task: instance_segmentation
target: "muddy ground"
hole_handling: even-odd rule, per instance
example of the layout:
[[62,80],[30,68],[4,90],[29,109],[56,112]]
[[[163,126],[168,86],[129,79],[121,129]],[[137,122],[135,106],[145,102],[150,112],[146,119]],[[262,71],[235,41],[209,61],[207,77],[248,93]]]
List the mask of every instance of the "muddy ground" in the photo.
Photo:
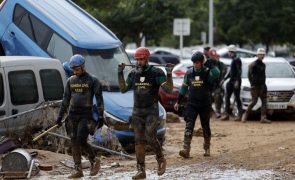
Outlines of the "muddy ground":
[[[222,171],[230,168],[252,170],[270,170],[275,173],[267,179],[286,179],[295,179],[295,117],[289,117],[283,120],[274,119],[271,124],[262,124],[257,121],[249,121],[245,123],[231,121],[221,121],[213,117],[211,121],[212,138],[211,157],[203,157],[203,138],[198,136],[194,136],[192,141],[191,158],[187,159],[182,158],[177,154],[182,147],[184,128],[185,123],[182,118],[180,122],[172,123],[167,123],[167,127],[166,140],[163,147],[167,160],[168,173],[173,173],[173,168],[185,166],[189,168],[197,165],[209,167],[216,167]],[[71,159],[71,157],[63,154],[59,154],[46,151],[39,151],[38,159],[40,160],[40,163],[53,165],[53,171],[41,171],[34,179],[56,179],[64,178],[70,173],[71,169],[62,165],[60,161],[67,159]],[[110,176],[110,174],[135,171],[137,162],[113,155],[111,156],[102,156],[102,169],[97,177],[110,179],[117,176]],[[146,168],[155,174],[155,170],[157,166],[154,155],[146,155]],[[119,167],[110,167],[115,163],[119,163]],[[199,120],[194,129],[198,129],[200,126]],[[177,179],[182,177],[171,176]],[[184,177],[190,177],[188,174]],[[88,172],[84,174],[88,175]]]

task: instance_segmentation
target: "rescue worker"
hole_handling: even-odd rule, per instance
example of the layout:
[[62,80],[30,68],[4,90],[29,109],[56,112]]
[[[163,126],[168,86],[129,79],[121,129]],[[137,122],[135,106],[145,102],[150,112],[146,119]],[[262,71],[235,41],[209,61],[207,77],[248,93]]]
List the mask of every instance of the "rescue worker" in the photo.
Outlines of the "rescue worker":
[[210,156],[210,145],[211,137],[210,122],[211,100],[211,88],[214,82],[219,76],[219,70],[215,65],[211,70],[203,65],[203,63],[205,58],[202,52],[196,52],[192,55],[191,59],[193,63],[193,67],[187,71],[183,81],[182,87],[181,87],[177,102],[174,106],[174,110],[178,111],[179,105],[187,92],[188,90],[188,100],[187,105],[185,111],[184,119],[186,124],[184,135],[184,141],[183,150],[179,151],[179,155],[185,158],[188,158],[190,153],[190,146],[192,138],[194,128],[197,116],[200,115],[201,126],[203,130],[204,142],[203,147],[205,151],[204,156]]
[[242,63],[240,58],[236,56],[236,49],[235,45],[231,45],[228,47],[229,55],[232,59],[231,65],[230,66],[230,70],[229,72],[222,81],[221,84],[227,79],[230,78],[230,79],[226,85],[225,113],[225,116],[220,120],[229,120],[230,108],[230,100],[232,93],[234,93],[235,99],[237,105],[238,111],[238,117],[233,120],[237,121],[241,121],[242,115],[242,105],[240,97],[241,78],[242,68]]
[[73,173],[67,178],[79,178],[84,176],[83,173],[81,163],[81,151],[84,150],[88,155],[89,160],[91,164],[90,176],[93,176],[97,174],[100,168],[100,159],[95,157],[95,153],[93,151],[91,147],[87,142],[87,139],[89,134],[93,135],[96,127],[97,127],[97,122],[93,120],[92,116],[93,104],[93,96],[95,96],[99,113],[98,121],[103,122],[104,103],[102,93],[102,87],[97,78],[87,73],[84,66],[85,60],[83,56],[77,54],[72,56],[69,63],[70,67],[73,71],[74,75],[70,77],[67,81],[63,98],[58,117],[56,122],[60,127],[62,122],[63,117],[68,110],[68,120],[65,125],[70,128],[70,134],[72,150],[73,159],[75,164],[75,168]]
[[251,93],[252,99],[244,115],[243,116],[242,122],[246,122],[249,114],[253,107],[254,107],[258,100],[258,98],[260,98],[262,103],[261,106],[261,113],[262,117],[260,121],[262,123],[271,123],[271,121],[267,119],[266,113],[267,101],[267,87],[265,82],[266,78],[266,76],[265,71],[266,67],[263,61],[265,54],[265,50],[262,48],[258,48],[257,51],[257,59],[248,66],[248,77],[251,87]]
[[209,67],[207,68],[211,69],[216,66],[220,72],[220,74],[218,78],[215,81],[212,88],[212,95],[215,106],[215,114],[217,118],[220,118],[221,116],[221,108],[223,101],[224,91],[220,83],[224,77],[226,73],[226,69],[227,70],[225,65],[223,62],[219,61],[219,56],[216,51],[216,50],[211,48],[209,51],[209,58],[204,64],[204,66]]
[[209,51],[211,47],[210,46],[206,46],[205,48],[204,46],[203,53],[204,54],[206,59],[204,60],[208,60],[210,58],[209,55]]
[[134,130],[135,134],[135,148],[137,163],[137,174],[132,177],[132,179],[141,179],[146,177],[145,166],[145,147],[146,141],[151,146],[153,150],[156,155],[156,159],[158,163],[158,168],[157,173],[160,177],[160,175],[164,174],[166,167],[166,160],[162,151],[161,146],[157,138],[157,132],[158,124],[159,120],[158,101],[159,100],[158,93],[160,86],[167,92],[171,93],[173,88],[172,75],[173,64],[167,64],[166,67],[167,74],[167,78],[162,70],[158,68],[152,66],[148,64],[150,53],[148,49],[144,47],[139,47],[136,51],[134,57],[137,62],[136,68],[133,68],[131,72],[129,73],[126,82],[124,79],[123,71],[125,67],[125,64],[120,64],[118,67],[118,77],[120,89],[121,92],[124,93],[131,89],[135,90],[134,91],[134,106],[132,116],[131,124]]

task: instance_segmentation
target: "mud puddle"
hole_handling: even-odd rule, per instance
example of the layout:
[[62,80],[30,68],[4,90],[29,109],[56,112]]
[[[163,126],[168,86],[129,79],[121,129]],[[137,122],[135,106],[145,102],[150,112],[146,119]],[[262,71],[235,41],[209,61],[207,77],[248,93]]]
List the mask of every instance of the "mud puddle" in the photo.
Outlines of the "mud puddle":
[[[228,169],[213,167],[205,167],[203,163],[203,165],[197,164],[199,165],[192,165],[173,168],[167,168],[165,175],[159,176],[157,174],[156,169],[148,170],[146,171],[147,175],[147,180],[168,179],[170,180],[175,179],[180,180],[178,179],[184,180],[191,179],[191,180],[195,179],[222,180],[235,180],[239,179],[246,180],[258,180],[289,179],[294,179],[294,176],[290,175],[291,174],[282,173],[270,170],[256,170],[236,169],[234,168]],[[84,170],[85,177],[80,178],[84,180],[100,178],[101,179],[116,180],[121,179],[133,179],[131,178],[137,171],[117,172],[113,169],[108,170],[104,169],[99,172],[99,175],[92,177],[88,176],[89,172]],[[32,179],[67,179],[67,175],[57,175],[53,176],[47,176],[35,177]]]

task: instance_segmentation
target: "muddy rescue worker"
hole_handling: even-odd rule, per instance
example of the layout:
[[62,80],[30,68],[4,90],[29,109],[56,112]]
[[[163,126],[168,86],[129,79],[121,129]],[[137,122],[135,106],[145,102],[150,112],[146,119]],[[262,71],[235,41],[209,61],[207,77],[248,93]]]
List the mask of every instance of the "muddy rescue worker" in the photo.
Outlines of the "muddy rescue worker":
[[220,118],[221,116],[221,108],[223,101],[224,91],[220,83],[224,77],[226,73],[226,67],[224,63],[220,61],[219,60],[219,56],[216,51],[216,50],[211,48],[209,51],[209,58],[204,64],[204,66],[209,67],[207,68],[211,69],[216,66],[220,72],[220,74],[213,84],[212,89],[212,95],[215,106],[215,114],[217,118]]
[[179,155],[185,158],[189,157],[190,150],[190,146],[192,138],[194,128],[197,116],[200,115],[201,127],[202,125],[204,140],[204,147],[203,145],[205,151],[204,156],[210,156],[210,143],[211,137],[210,122],[211,100],[211,90],[213,83],[219,76],[219,71],[217,67],[213,67],[211,70],[203,65],[204,57],[203,53],[197,52],[192,55],[191,59],[193,63],[193,67],[187,71],[179,94],[177,103],[174,106],[175,110],[178,111],[179,104],[187,92],[188,90],[188,100],[185,112],[184,118],[186,125],[184,135],[184,141],[183,150],[179,151]]
[[248,117],[249,113],[258,101],[258,98],[260,98],[262,103],[261,106],[261,113],[262,117],[260,121],[262,123],[271,123],[271,121],[267,119],[266,113],[267,99],[267,87],[265,82],[266,78],[266,76],[265,71],[266,67],[263,61],[265,54],[265,50],[262,48],[258,48],[257,51],[257,60],[251,63],[248,67],[248,77],[251,87],[251,94],[252,98],[251,102],[248,107],[247,110],[243,116],[242,122],[246,122]]
[[65,126],[70,127],[70,134],[72,149],[73,158],[75,165],[75,170],[73,174],[68,177],[71,178],[79,178],[84,176],[83,173],[81,163],[81,150],[85,151],[88,155],[89,160],[91,163],[90,176],[93,176],[97,174],[100,168],[100,162],[99,158],[96,158],[94,153],[91,147],[87,142],[88,135],[91,134],[93,135],[96,127],[97,126],[97,122],[93,120],[92,116],[93,102],[93,96],[95,96],[100,117],[99,117],[98,121],[103,122],[103,113],[104,109],[102,91],[102,87],[97,78],[89,74],[85,70],[85,60],[83,56],[77,54],[72,56],[69,63],[70,67],[73,71],[74,75],[69,78],[66,85],[64,94],[58,117],[56,121],[57,124],[60,125],[63,117],[68,110],[69,114],[68,119]]
[[238,111],[238,117],[233,120],[237,121],[241,121],[242,115],[242,105],[240,97],[241,78],[242,68],[242,63],[240,58],[236,56],[236,49],[235,45],[231,45],[228,47],[229,55],[232,59],[231,65],[230,66],[230,70],[229,72],[222,81],[223,83],[226,79],[230,78],[230,79],[226,85],[226,93],[225,116],[220,120],[225,120],[223,121],[229,120],[230,108],[230,100],[232,93],[234,93],[235,99],[237,105]]
[[125,67],[125,64],[120,64],[118,67],[118,78],[121,92],[124,93],[131,89],[135,90],[134,91],[134,106],[132,116],[131,124],[134,130],[135,134],[135,148],[137,163],[137,169],[138,171],[136,175],[131,178],[134,179],[141,179],[146,177],[145,166],[145,147],[146,141],[152,148],[152,149],[156,155],[156,157],[158,164],[158,168],[157,172],[159,176],[165,173],[166,165],[166,160],[162,151],[161,146],[157,138],[157,131],[159,120],[158,101],[159,99],[158,94],[160,86],[166,91],[171,94],[173,86],[172,78],[172,74],[173,65],[171,64],[166,65],[167,78],[162,70],[148,64],[150,53],[148,49],[144,47],[139,47],[136,51],[134,57],[137,62],[136,68],[133,68],[131,72],[129,73],[126,81],[124,80],[123,71]]

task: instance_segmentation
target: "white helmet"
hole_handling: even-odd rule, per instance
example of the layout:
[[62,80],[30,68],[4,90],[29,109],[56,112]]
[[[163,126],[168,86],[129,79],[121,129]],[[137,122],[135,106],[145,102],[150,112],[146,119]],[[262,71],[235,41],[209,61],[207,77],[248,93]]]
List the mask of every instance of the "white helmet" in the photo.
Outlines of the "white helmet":
[[228,51],[231,52],[236,52],[236,50],[237,50],[235,45],[229,45],[228,47]]
[[264,55],[265,55],[265,49],[263,48],[258,48],[257,51],[257,55],[261,54]]

